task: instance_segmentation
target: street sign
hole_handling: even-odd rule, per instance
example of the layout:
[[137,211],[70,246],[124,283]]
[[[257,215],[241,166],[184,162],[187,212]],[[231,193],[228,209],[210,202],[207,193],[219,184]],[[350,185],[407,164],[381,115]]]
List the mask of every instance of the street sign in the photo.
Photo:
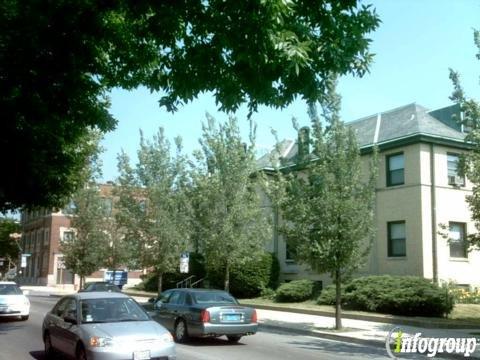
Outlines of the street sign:
[[60,259],[57,259],[57,269],[62,269],[62,270],[66,269],[65,264],[62,258],[58,258]]
[[21,266],[22,268],[26,268],[27,266],[27,257],[24,255],[22,255],[21,258]]
[[26,253],[22,254],[22,256],[29,257],[33,254],[30,253]]
[[189,253],[187,252],[182,252],[180,258],[180,273],[188,273],[189,271]]

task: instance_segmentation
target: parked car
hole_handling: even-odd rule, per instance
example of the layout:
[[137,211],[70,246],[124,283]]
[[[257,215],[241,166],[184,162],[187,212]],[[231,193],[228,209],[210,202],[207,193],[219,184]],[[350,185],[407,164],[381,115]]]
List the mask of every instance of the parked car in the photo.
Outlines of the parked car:
[[111,283],[105,282],[86,282],[84,288],[78,291],[81,292],[93,292],[97,291],[116,292],[121,292],[121,289],[117,286]]
[[140,305],[133,299],[125,294],[112,292],[84,292],[66,296],[60,299],[50,312],[46,314],[43,322],[42,331],[46,357],[51,357],[57,352],[71,356],[79,360],[112,359],[131,359],[136,360],[155,359],[176,360],[175,345],[172,335],[162,326],[152,319]]
[[30,304],[29,299],[25,296],[29,293],[27,291],[23,292],[17,285],[15,282],[9,281],[0,281],[0,317],[18,317],[22,320],[28,320],[29,316]]
[[225,335],[230,342],[238,342],[242,336],[255,334],[258,329],[256,309],[239,305],[238,301],[231,295],[225,291],[208,289],[181,288],[168,290],[162,293],[160,297],[154,301],[154,318],[174,334],[176,341],[184,342],[190,337],[217,337]]

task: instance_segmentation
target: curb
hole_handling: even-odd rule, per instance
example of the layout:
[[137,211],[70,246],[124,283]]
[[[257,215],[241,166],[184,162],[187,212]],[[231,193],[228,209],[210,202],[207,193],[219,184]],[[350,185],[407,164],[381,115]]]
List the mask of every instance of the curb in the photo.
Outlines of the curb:
[[[346,336],[337,334],[328,333],[311,330],[289,328],[281,326],[270,325],[259,323],[259,330],[272,330],[281,332],[286,333],[291,333],[300,335],[305,336],[310,336],[330,340],[374,347],[377,348],[385,349],[385,341],[374,340],[368,339],[363,339],[350,336]],[[465,356],[461,354],[440,354],[436,353],[435,357],[449,359],[465,359]],[[480,355],[473,354],[475,355],[468,358],[470,359],[480,359]],[[384,355],[388,358],[388,354]]]
[[[390,324],[395,325],[403,325],[421,327],[429,329],[473,329],[478,330],[479,326],[478,324],[466,323],[459,322],[458,324],[444,324],[413,319],[397,317],[381,317],[365,315],[342,313],[342,318]],[[303,309],[287,308],[257,304],[253,304],[246,302],[241,302],[241,305],[253,307],[259,309],[293,313],[323,316],[330,317],[334,317],[336,314],[327,311]]]

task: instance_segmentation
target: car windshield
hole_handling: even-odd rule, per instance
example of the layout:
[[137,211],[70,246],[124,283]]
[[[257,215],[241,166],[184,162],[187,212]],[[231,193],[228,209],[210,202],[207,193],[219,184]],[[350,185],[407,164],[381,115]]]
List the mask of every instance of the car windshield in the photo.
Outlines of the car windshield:
[[13,284],[0,284],[0,295],[22,295],[23,293],[17,285]]
[[217,292],[200,292],[193,295],[196,303],[198,304],[213,303],[237,304],[236,300],[231,296],[227,293]]
[[129,298],[105,298],[101,299],[85,299],[80,301],[81,307],[81,319],[82,323],[103,323],[110,322],[133,321],[145,321],[150,320],[146,312],[133,300]]

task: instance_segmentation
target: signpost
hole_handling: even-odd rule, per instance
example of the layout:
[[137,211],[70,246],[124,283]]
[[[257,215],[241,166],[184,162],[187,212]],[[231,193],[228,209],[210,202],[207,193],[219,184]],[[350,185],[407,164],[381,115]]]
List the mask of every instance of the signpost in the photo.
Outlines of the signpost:
[[188,273],[189,271],[189,253],[187,252],[182,252],[180,258],[180,273]]
[[31,254],[29,253],[25,253],[21,255],[21,266],[22,268],[26,268],[27,266],[27,257],[31,256]]

